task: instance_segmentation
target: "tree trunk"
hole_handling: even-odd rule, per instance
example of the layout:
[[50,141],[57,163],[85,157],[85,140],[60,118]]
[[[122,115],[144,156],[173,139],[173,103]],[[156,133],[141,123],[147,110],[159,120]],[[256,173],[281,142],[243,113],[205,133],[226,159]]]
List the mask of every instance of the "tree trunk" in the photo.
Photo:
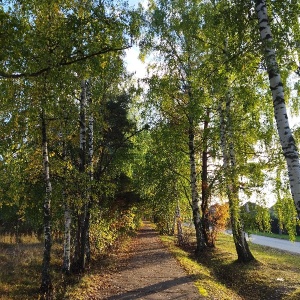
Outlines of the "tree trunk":
[[182,227],[181,215],[179,203],[177,202],[175,217],[176,219],[177,235],[177,241],[180,246],[184,244],[183,230]]
[[46,190],[44,202],[44,249],[42,269],[42,280],[40,289],[42,293],[46,299],[52,299],[52,289],[53,289],[51,280],[50,271],[51,245],[52,247],[51,226],[51,194],[52,190],[50,178],[49,158],[48,153],[47,129],[46,125],[45,114],[44,110],[42,108],[41,117],[42,141],[43,160],[44,172],[44,177]]
[[283,85],[281,78],[274,48],[273,47],[273,40],[267,14],[267,10],[265,0],[256,0],[255,2],[257,15],[258,17],[260,31],[260,35],[264,49],[264,57],[266,62],[268,75],[269,75],[270,88],[272,92],[274,111],[276,122],[281,144],[287,165],[290,185],[292,195],[299,218],[300,216],[300,170],[299,155],[289,124],[285,103]]
[[[82,79],[81,86],[80,109],[80,137],[79,160],[79,172],[82,176],[81,177],[81,181],[83,182],[81,192],[81,197],[83,202],[87,201],[86,200],[86,185],[85,181],[86,161],[86,114],[87,98],[86,81]],[[78,214],[76,239],[75,248],[74,261],[72,269],[76,272],[83,272],[85,265],[85,236],[82,235],[85,231],[86,204],[84,203],[81,209]]]
[[86,248],[86,260],[89,265],[91,259],[90,254],[90,234],[89,236],[90,228],[90,211],[92,207],[93,201],[93,192],[94,170],[93,162],[94,148],[94,120],[92,107],[91,84],[90,79],[87,83],[87,98],[89,110],[88,127],[88,159],[87,163],[89,174],[88,197],[87,209],[86,220],[85,219],[86,225],[86,242],[85,240]]
[[208,183],[208,147],[207,143],[208,137],[209,113],[209,110],[207,110],[206,118],[204,122],[203,135],[203,140],[202,163],[201,185],[202,199],[202,204],[201,202],[202,217],[203,235],[206,245],[209,247],[214,247],[214,244],[211,239],[209,224],[209,205],[210,189]]
[[69,204],[67,197],[66,188],[66,178],[67,174],[66,157],[66,144],[64,140],[63,142],[63,157],[64,165],[63,186],[63,193],[62,193],[64,208],[64,242],[63,249],[64,247],[63,262],[62,271],[66,274],[70,274],[71,254],[71,212]]
[[[81,263],[80,268],[81,272],[85,270],[86,266],[90,261],[90,239],[89,235],[90,227],[90,219],[91,213],[90,213],[93,201],[92,196],[93,170],[93,128],[94,122],[93,115],[91,109],[88,110],[89,115],[88,120],[88,127],[86,128],[88,143],[87,168],[86,168],[88,172],[89,180],[87,187],[86,196],[86,202],[84,206],[84,213],[82,230],[81,235],[81,248],[80,261]],[[92,101],[90,91],[90,81],[85,81],[85,95],[86,99],[85,102],[88,108],[91,108]]]
[[226,173],[226,187],[229,204],[230,215],[232,230],[233,237],[238,258],[238,262],[249,262],[255,259],[254,258],[250,250],[244,234],[243,227],[240,218],[240,212],[238,190],[238,180],[236,172],[236,168],[235,153],[232,138],[233,140],[232,133],[230,113],[230,96],[228,93],[226,104],[226,116],[224,116],[224,111],[222,107],[220,107],[220,127],[221,143],[221,147],[223,154],[223,166]]
[[[90,262],[90,240],[89,236],[90,222],[90,213],[93,201],[92,196],[93,170],[93,131],[94,119],[91,110],[89,110],[89,115],[88,128],[86,125],[86,113],[87,107],[91,107],[92,101],[90,93],[90,81],[83,80],[81,85],[82,89],[80,107],[80,167],[79,169],[84,179],[86,171],[88,171],[89,182],[86,186],[85,182],[82,193],[82,198],[84,202],[79,218],[79,225],[77,237],[81,240],[78,241],[78,259],[76,265],[76,272],[82,272],[86,269],[86,264]],[[86,158],[87,146],[86,135],[88,138],[88,150],[87,161]]]
[[62,269],[65,274],[70,274],[71,254],[71,213],[69,205],[65,195],[64,196],[64,221],[65,225],[64,234],[64,248],[63,261],[63,265]]
[[192,197],[192,202],[193,220],[196,233],[196,249],[195,251],[198,256],[204,249],[205,245],[202,230],[200,206],[200,202],[197,189],[197,181],[196,166],[195,157],[194,134],[194,128],[193,121],[189,119],[189,149],[190,171],[190,182]]

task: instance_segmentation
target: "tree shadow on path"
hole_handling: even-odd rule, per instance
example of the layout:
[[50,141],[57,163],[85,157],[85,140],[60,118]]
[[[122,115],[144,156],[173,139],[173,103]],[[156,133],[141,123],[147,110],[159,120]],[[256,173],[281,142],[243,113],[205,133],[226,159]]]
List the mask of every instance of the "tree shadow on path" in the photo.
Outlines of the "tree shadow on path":
[[[191,278],[188,276],[183,276],[185,277],[176,278],[151,285],[141,288],[129,291],[127,291],[121,294],[108,297],[106,300],[129,300],[140,299],[143,297],[153,294],[153,295],[160,292],[179,285],[192,282]],[[174,299],[186,299],[185,295],[180,296],[176,296],[171,298]],[[170,291],[170,295],[172,294]],[[155,298],[158,299],[160,298]]]

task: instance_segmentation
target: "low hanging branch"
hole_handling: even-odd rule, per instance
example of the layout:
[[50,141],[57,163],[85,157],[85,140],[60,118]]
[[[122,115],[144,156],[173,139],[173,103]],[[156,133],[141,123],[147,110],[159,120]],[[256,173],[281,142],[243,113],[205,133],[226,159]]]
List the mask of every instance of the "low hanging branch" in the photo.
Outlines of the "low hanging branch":
[[33,72],[15,73],[11,74],[0,70],[0,78],[6,78],[15,79],[27,77],[37,77],[51,70],[56,68],[70,65],[83,61],[111,52],[115,52],[122,51],[128,49],[132,47],[132,45],[127,45],[127,46],[116,48],[110,47],[106,47],[98,51],[83,56],[73,57],[69,57],[71,58],[61,60],[60,62],[52,66],[49,66]]

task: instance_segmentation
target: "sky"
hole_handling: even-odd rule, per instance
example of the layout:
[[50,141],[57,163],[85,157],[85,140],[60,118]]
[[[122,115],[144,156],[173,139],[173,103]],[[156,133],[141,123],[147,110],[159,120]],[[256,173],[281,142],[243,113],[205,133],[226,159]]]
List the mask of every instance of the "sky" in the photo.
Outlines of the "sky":
[[[129,72],[134,73],[135,73],[135,77],[140,78],[146,77],[146,65],[141,62],[138,57],[139,53],[138,47],[135,46],[130,49],[126,51],[126,56],[127,68]],[[139,4],[137,3],[142,3],[143,6],[145,6],[147,2],[147,0],[128,0],[129,5],[136,6]]]
[[146,2],[142,0],[128,0],[129,5],[136,5],[134,6],[138,5],[139,2]]

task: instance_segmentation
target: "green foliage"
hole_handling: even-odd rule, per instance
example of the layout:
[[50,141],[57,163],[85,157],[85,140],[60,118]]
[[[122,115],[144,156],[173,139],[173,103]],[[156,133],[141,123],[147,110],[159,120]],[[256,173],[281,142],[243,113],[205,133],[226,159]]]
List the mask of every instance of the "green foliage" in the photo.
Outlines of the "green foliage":
[[241,214],[244,226],[244,230],[249,232],[253,231],[270,232],[271,228],[271,218],[269,210],[262,202],[262,204],[256,203],[246,202],[248,203],[244,204],[241,210]]
[[296,230],[296,225],[300,225],[296,209],[295,208],[293,200],[291,196],[286,195],[279,199],[278,199],[275,205],[275,211],[279,221],[279,225],[281,230],[285,230],[288,234],[290,238],[290,240],[294,241],[295,240]]
[[[90,231],[90,235],[91,239],[90,241],[93,253],[105,253],[115,246],[116,242],[122,237],[133,234],[140,226],[140,218],[138,214],[137,207],[133,206],[126,210],[122,210],[118,208],[114,211],[109,208],[103,210],[103,208],[95,208],[93,211],[93,219],[91,223]],[[99,215],[101,216],[99,219]]]

